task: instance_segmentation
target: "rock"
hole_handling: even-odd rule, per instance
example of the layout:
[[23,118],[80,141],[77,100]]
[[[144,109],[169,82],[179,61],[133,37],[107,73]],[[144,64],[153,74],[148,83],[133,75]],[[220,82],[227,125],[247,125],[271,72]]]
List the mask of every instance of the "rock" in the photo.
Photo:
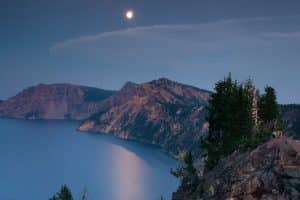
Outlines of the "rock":
[[[300,162],[299,158],[300,150],[300,141],[295,140],[281,136],[281,137],[273,139],[251,151],[242,152],[238,151],[220,161],[216,167],[203,175],[201,184],[198,185],[198,188],[202,188],[203,194],[197,191],[187,196],[181,200],[188,200],[200,198],[213,200],[232,199],[240,200],[241,199],[251,200],[266,199],[280,199],[289,200],[300,199]],[[173,195],[176,196],[178,192],[185,193],[185,191],[179,190]],[[214,188],[214,193],[212,194],[210,188]]]
[[64,119],[81,120],[86,118],[98,111],[101,107],[101,101],[111,96],[114,92],[95,88],[66,84],[53,84],[49,85],[41,84],[24,90],[15,96],[2,103],[0,106],[0,116],[3,117],[15,118],[32,119]]
[[[207,130],[209,126],[205,122],[205,118],[207,112],[205,108],[208,104],[210,98],[211,92],[210,92],[163,78],[146,83],[138,84],[130,82],[126,83],[122,89],[114,95],[103,102],[107,106],[98,113],[83,122],[78,129],[82,131],[87,131],[107,133],[111,133],[121,138],[132,139],[147,143],[156,144],[162,147],[173,154],[177,154],[181,151],[185,151],[195,145],[199,146],[199,141],[201,137]],[[95,126],[86,126],[92,122]]]

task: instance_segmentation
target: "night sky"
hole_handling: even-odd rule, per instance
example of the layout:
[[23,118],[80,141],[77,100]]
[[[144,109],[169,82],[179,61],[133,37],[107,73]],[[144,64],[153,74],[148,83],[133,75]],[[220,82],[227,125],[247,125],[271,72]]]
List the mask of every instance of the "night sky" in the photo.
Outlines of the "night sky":
[[[166,77],[174,80],[206,89],[212,90],[215,82],[231,72],[234,78],[242,81],[250,77],[254,79],[255,84],[261,89],[267,84],[277,88],[279,103],[300,103],[300,78],[300,0],[151,0],[0,0],[0,99],[5,99],[15,94],[26,87],[40,83],[52,83],[59,82],[80,84],[110,89],[119,89],[126,81],[145,82],[162,77]],[[130,9],[134,10],[134,16],[132,20],[125,19],[125,12]]]

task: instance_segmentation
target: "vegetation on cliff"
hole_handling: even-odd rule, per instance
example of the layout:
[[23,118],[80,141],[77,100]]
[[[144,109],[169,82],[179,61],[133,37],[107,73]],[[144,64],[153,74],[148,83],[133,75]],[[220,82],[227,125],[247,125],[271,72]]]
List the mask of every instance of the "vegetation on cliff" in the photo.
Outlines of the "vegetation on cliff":
[[203,176],[198,176],[198,181],[194,184],[182,184],[174,194],[172,200],[222,200],[229,199],[233,200],[248,199],[254,200],[267,199],[300,199],[300,162],[299,158],[300,150],[300,141],[294,140],[282,136],[270,140],[260,145],[252,150],[250,149],[245,151],[239,150],[221,160],[212,170],[205,172]]
[[239,148],[253,148],[269,139],[271,135],[274,131],[280,131],[283,129],[279,112],[279,108],[277,103],[275,90],[268,85],[265,89],[265,93],[259,96],[259,92],[255,88],[251,80],[240,84],[236,81],[233,81],[230,75],[229,76],[218,82],[215,87],[215,91],[209,103],[209,115],[208,119],[209,125],[209,130],[208,135],[203,143],[203,147],[207,152],[206,169],[212,169],[217,164],[219,160],[227,156]]
[[[197,199],[201,198],[208,199],[225,199],[233,196],[231,194],[237,194],[236,199],[247,197],[247,195],[257,199],[256,197],[262,197],[264,193],[269,194],[272,189],[271,185],[275,187],[277,196],[284,196],[283,193],[289,190],[288,183],[281,188],[280,184],[272,183],[267,179],[261,180],[265,173],[270,173],[276,181],[281,179],[275,176],[276,172],[271,170],[272,167],[277,167],[278,163],[274,161],[277,155],[273,154],[273,150],[276,152],[287,140],[283,139],[279,141],[271,143],[273,148],[270,152],[266,143],[272,136],[278,137],[282,134],[283,126],[276,98],[276,91],[271,87],[266,85],[264,93],[260,95],[258,90],[256,90],[251,80],[247,80],[244,84],[233,80],[230,75],[218,82],[215,87],[215,93],[213,93],[208,105],[209,114],[208,118],[209,126],[209,131],[206,137],[202,143],[202,147],[205,152],[205,170],[197,173],[189,173],[186,162],[176,171],[181,173],[174,174],[181,178],[181,185],[177,191],[173,195],[173,200]],[[260,159],[260,163],[265,163],[264,166],[252,164],[251,171],[245,171],[244,174],[239,174],[239,169],[249,167],[252,162],[255,163]],[[298,147],[294,148],[296,143],[289,141],[289,145],[294,147],[288,147],[297,153],[299,151]],[[284,149],[280,149],[283,153],[282,155],[290,156],[297,164],[297,158],[287,153]],[[250,189],[249,194],[242,191],[247,189]],[[261,170],[266,170],[257,177]],[[266,155],[259,157],[263,151]],[[237,157],[236,163],[231,161]],[[246,176],[251,176],[251,179],[247,179]],[[193,162],[188,164],[193,167]],[[267,166],[271,166],[271,168],[263,168]],[[295,190],[295,184],[291,188]],[[297,176],[293,177],[293,179],[297,179]],[[283,173],[281,178],[286,175]],[[300,191],[297,191],[296,194],[298,195]],[[186,154],[190,157],[193,155]],[[216,178],[217,174],[220,177]]]

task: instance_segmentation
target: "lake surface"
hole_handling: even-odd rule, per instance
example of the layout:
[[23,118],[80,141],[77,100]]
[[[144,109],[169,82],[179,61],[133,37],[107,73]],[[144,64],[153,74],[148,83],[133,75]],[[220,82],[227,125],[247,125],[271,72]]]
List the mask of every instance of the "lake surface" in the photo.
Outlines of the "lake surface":
[[167,155],[159,148],[150,145],[129,141],[121,140],[107,135],[84,133],[76,132],[77,123],[68,121],[31,121],[8,119],[0,119],[0,200],[47,200],[56,192],[57,192],[62,184],[66,184],[71,189],[75,200],[78,200],[81,193],[85,187],[88,192],[88,200],[159,200],[161,195],[166,199],[170,199],[172,192],[176,190],[179,180],[170,175],[170,168],[175,168],[177,164],[176,160]]

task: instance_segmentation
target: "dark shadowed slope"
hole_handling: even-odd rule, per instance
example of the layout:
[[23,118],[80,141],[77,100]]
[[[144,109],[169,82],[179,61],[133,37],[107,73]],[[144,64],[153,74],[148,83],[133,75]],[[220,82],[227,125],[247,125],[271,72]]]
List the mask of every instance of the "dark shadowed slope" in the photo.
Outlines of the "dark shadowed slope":
[[300,139],[300,105],[294,104],[290,104],[292,105],[283,105],[280,107],[283,121],[284,121],[286,127],[286,131],[288,135],[293,136],[298,139]]
[[41,84],[24,90],[15,96],[2,103],[0,106],[0,116],[3,117],[19,118],[32,119],[66,119],[81,120],[86,118],[98,111],[101,101],[111,96],[115,92],[89,87],[67,84],[53,84],[49,85]]
[[129,82],[117,93],[113,96],[102,102],[102,106],[103,110],[83,122],[79,128],[82,131],[88,131],[108,133],[112,133],[120,138],[132,139],[144,142],[160,145],[170,152],[177,154],[182,150],[188,149],[195,145],[199,145],[199,140],[203,134],[207,129],[207,124],[205,123],[206,109],[211,92],[175,82],[164,78],[141,84],[137,84]]

